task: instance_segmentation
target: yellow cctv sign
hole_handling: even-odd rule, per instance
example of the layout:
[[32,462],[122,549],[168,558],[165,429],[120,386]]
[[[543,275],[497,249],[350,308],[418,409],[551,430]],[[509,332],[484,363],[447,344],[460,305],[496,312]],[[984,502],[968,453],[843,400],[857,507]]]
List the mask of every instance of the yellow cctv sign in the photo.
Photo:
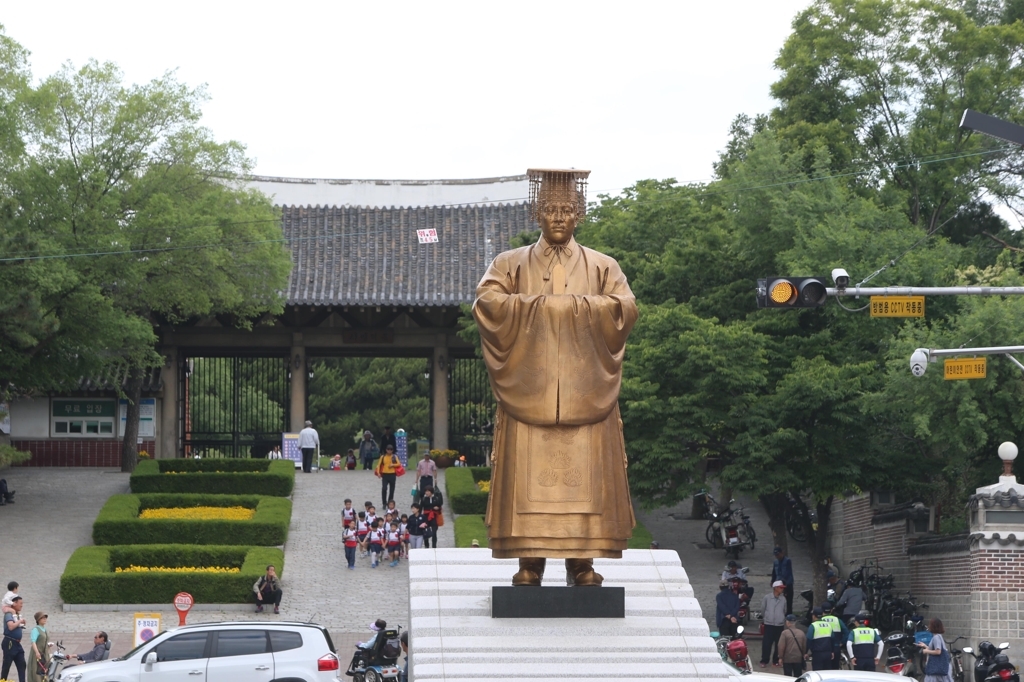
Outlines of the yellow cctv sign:
[[870,317],[925,317],[925,296],[870,296]]
[[987,357],[983,356],[975,358],[953,358],[944,360],[944,380],[953,380],[984,379],[987,375]]

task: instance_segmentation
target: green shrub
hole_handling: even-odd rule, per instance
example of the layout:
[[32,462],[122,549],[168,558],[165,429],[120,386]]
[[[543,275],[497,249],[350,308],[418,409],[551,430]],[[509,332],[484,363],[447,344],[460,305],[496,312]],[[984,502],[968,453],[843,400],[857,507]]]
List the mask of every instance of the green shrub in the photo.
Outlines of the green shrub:
[[485,514],[489,494],[481,491],[476,484],[470,467],[450,467],[445,470],[446,495],[453,512],[457,514]]
[[484,516],[480,515],[463,515],[456,518],[454,528],[456,548],[466,548],[471,547],[471,543],[473,539],[477,539],[481,548],[488,546],[487,528],[484,523]]
[[[175,543],[199,545],[283,545],[287,537],[292,508],[291,500],[279,497],[248,495],[229,495],[152,493],[137,495],[113,495],[101,510],[93,526],[93,542],[97,545],[139,545]],[[184,508],[182,507],[212,506],[216,507],[241,506],[256,510],[253,519],[247,520],[139,519],[141,510],[165,507]]]
[[[174,545],[148,545],[144,546],[85,546],[75,551],[68,561],[60,583],[60,597],[68,604],[170,604],[177,592],[188,591],[198,603],[246,603],[252,601],[252,584],[264,573],[268,564],[273,564],[281,576],[284,571],[284,554],[280,549],[260,547]],[[116,573],[113,569],[130,565],[175,567],[196,566],[239,567],[241,573]]]
[[31,452],[19,450],[11,445],[0,444],[0,469],[13,465],[22,463],[31,459]]
[[472,474],[474,482],[485,481],[491,481],[491,467],[467,467]]
[[266,472],[273,460],[260,459],[220,458],[206,459],[167,459],[155,460],[158,464],[161,473],[172,472],[188,473],[197,472]]
[[[287,497],[293,491],[295,474],[294,463],[290,460],[240,460],[225,459],[203,460],[176,459],[143,461],[139,463],[130,479],[132,493],[195,493],[218,494],[248,494]],[[262,471],[256,469],[229,471],[224,469],[216,470],[216,466],[225,466],[225,463],[235,463],[227,465],[238,467],[261,465],[266,469]],[[196,466],[191,470],[182,469],[182,473],[174,473],[179,465],[185,467]]]
[[632,535],[626,546],[630,549],[649,549],[652,539],[652,535],[638,519]]

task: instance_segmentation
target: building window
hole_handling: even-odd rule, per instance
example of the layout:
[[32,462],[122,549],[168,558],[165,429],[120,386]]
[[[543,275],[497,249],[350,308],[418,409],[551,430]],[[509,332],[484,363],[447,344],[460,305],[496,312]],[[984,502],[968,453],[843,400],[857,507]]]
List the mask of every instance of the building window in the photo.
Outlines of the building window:
[[51,402],[51,436],[78,438],[113,438],[116,404],[115,400],[77,399],[54,398]]

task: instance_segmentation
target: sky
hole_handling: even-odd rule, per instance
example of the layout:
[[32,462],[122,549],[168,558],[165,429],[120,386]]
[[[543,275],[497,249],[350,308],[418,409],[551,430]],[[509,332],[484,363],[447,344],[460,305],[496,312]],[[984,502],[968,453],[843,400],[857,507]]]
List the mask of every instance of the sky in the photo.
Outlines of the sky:
[[614,192],[641,179],[707,180],[735,115],[767,113],[774,104],[768,90],[778,75],[772,64],[790,31],[791,20],[810,0],[757,0],[645,2],[527,2],[331,2],[251,3],[184,0],[176,3],[35,1],[6,4],[0,16],[7,34],[29,50],[33,75],[38,79],[59,70],[66,61],[79,66],[89,58],[117,63],[128,82],[142,83],[173,69],[181,82],[208,87],[203,123],[220,139],[244,142],[259,175],[316,178],[391,179],[475,178],[522,174],[529,167],[570,167],[591,169],[590,193]]

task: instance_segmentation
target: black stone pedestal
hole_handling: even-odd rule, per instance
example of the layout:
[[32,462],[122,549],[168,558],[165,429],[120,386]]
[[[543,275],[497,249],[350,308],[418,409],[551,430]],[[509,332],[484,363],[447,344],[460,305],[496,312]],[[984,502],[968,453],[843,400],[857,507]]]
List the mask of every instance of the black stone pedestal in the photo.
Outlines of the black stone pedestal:
[[491,600],[491,618],[625,618],[624,587],[531,587],[493,586]]

